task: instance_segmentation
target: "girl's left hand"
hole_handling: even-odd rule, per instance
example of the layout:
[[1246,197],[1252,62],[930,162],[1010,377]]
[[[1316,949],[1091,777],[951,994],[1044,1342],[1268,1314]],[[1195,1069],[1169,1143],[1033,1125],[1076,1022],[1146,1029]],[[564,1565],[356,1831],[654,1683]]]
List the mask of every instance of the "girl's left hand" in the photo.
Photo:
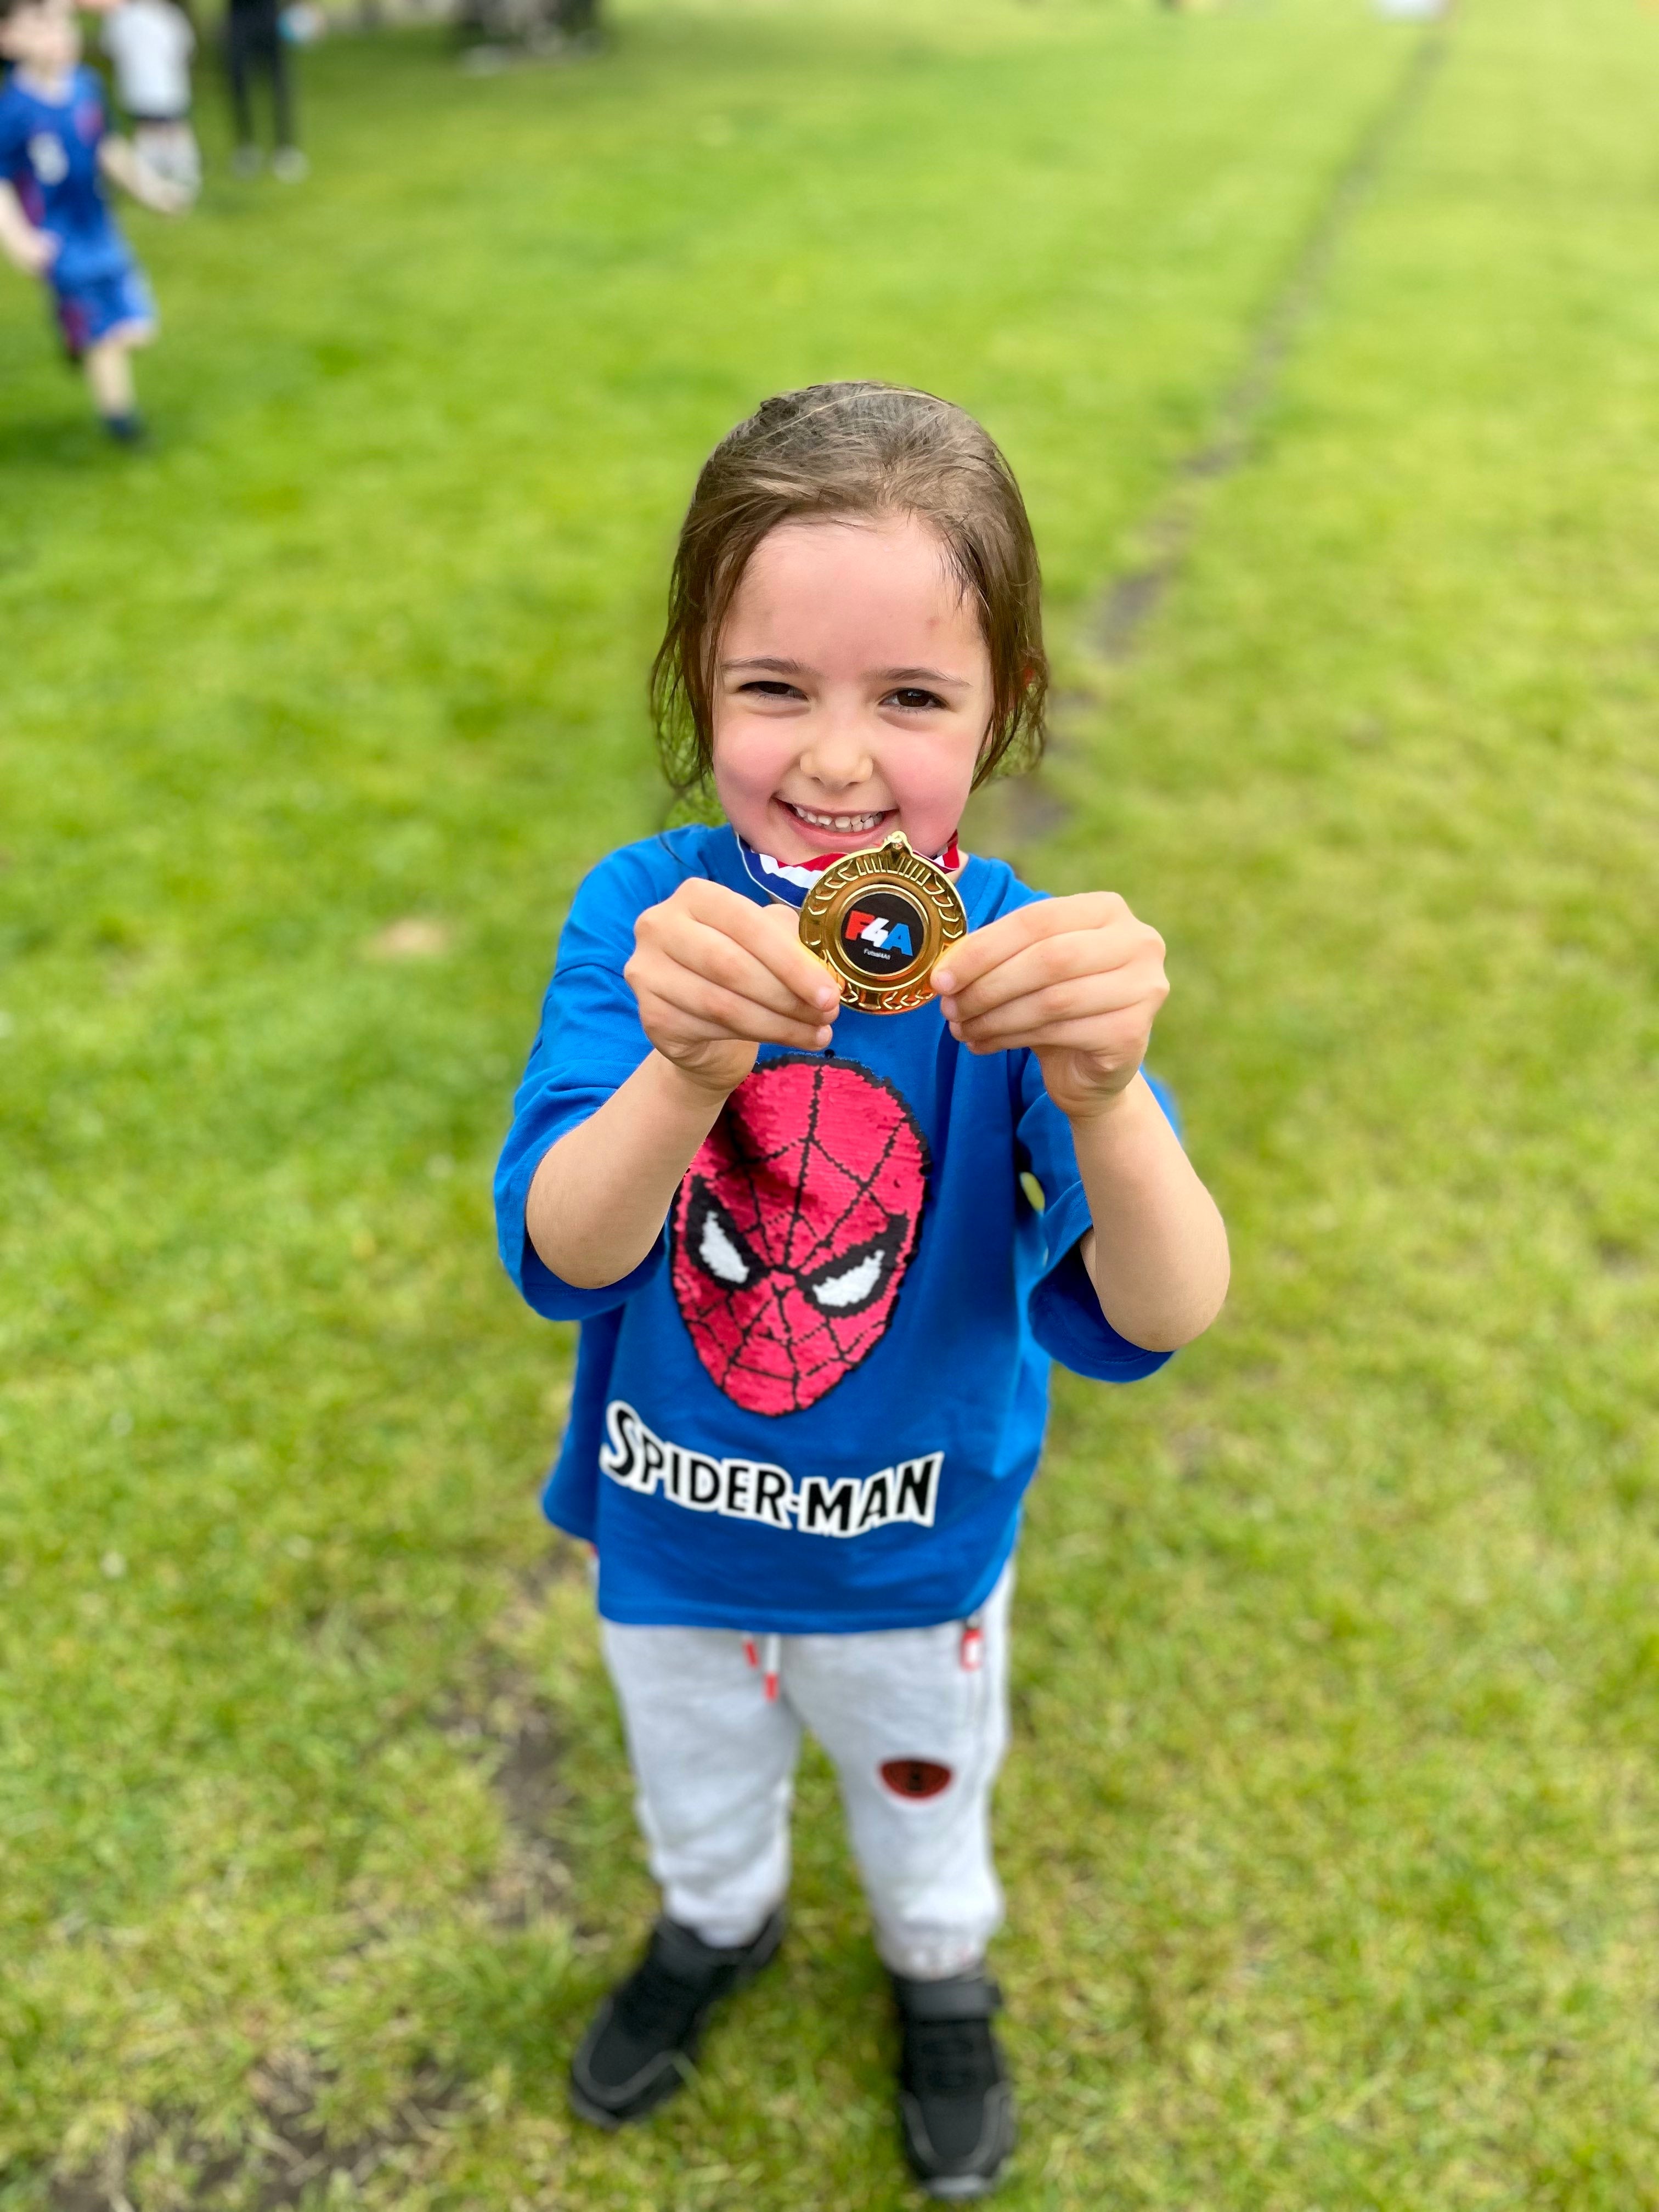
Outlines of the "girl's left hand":
[[1168,994],[1164,940],[1115,893],[1097,892],[1035,902],[973,933],[945,954],[932,976],[952,1036],[975,1054],[1025,1048],[1036,1052],[1051,1100],[1070,1117],[1085,1117],[1110,1110],[1131,1083],[1144,1059],[1154,1019]]

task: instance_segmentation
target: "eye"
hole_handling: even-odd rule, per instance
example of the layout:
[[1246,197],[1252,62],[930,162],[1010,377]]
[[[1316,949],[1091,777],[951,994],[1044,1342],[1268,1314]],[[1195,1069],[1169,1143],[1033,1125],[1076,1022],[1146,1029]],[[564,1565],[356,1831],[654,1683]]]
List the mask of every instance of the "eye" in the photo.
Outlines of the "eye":
[[841,1272],[823,1277],[813,1285],[811,1295],[820,1306],[836,1311],[865,1303],[874,1291],[885,1271],[886,1253],[879,1248]]
[[686,1216],[684,1240],[686,1249],[700,1268],[724,1288],[733,1289],[748,1285],[763,1270],[731,1217],[707,1186],[699,1182],[695,1184]]
[[907,712],[917,712],[943,708],[945,703],[939,696],[919,687],[901,687],[888,695],[883,703],[895,705]]
[[771,701],[787,702],[802,700],[805,695],[797,688],[781,679],[749,679],[739,687],[739,695]]
[[903,1215],[890,1215],[884,1232],[800,1276],[801,1288],[817,1308],[831,1316],[848,1316],[868,1307],[887,1287],[905,1244],[908,1224]]

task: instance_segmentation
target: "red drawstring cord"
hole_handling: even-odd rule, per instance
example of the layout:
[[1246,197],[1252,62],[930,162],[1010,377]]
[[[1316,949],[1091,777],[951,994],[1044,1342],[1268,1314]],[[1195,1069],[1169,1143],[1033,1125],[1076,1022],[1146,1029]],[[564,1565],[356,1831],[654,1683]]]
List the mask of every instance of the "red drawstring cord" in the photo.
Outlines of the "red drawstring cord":
[[746,1662],[752,1668],[763,1668],[763,1693],[768,1702],[775,1702],[779,1695],[781,1637],[775,1634],[766,1636],[760,1650],[753,1635],[744,1636],[744,1649]]

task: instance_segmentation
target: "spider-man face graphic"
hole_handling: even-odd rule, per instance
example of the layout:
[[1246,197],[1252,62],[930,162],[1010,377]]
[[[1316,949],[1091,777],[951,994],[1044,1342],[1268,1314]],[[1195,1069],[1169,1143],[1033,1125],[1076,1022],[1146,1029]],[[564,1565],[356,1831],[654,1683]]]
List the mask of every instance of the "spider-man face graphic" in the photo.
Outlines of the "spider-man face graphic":
[[735,1090],[684,1179],[672,1215],[672,1288],[700,1359],[718,1388],[745,1410],[774,1416],[814,1405],[870,1353],[889,1327],[900,1285],[917,1237],[928,1168],[927,1145],[906,1103],[891,1087],[857,1064],[830,1060],[787,1058],[760,1066]]

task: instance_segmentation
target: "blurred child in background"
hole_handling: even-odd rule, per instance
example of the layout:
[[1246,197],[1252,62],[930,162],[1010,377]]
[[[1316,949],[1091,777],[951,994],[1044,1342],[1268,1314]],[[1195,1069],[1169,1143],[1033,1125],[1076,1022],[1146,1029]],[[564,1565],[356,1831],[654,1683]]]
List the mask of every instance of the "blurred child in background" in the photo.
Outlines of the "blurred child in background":
[[283,182],[299,181],[307,175],[308,164],[297,143],[293,85],[277,0],[228,0],[225,29],[225,52],[237,141],[232,163],[239,175],[257,174],[263,158],[255,137],[251,93],[253,78],[262,76],[269,81],[273,109],[275,144],[271,162],[272,174]]
[[135,151],[150,170],[195,197],[201,185],[200,153],[190,119],[191,103],[191,61],[197,42],[191,23],[173,0],[121,0],[105,19],[100,41],[112,61],[119,99],[130,123]]
[[156,212],[179,213],[189,205],[190,193],[147,168],[127,140],[106,133],[102,82],[81,64],[82,34],[70,0],[0,0],[0,58],[14,65],[0,93],[0,251],[25,273],[41,276],[48,286],[70,359],[83,365],[97,410],[112,436],[128,443],[142,436],[130,355],[155,335],[156,314],[148,283],[105,199],[101,179],[106,175]]

